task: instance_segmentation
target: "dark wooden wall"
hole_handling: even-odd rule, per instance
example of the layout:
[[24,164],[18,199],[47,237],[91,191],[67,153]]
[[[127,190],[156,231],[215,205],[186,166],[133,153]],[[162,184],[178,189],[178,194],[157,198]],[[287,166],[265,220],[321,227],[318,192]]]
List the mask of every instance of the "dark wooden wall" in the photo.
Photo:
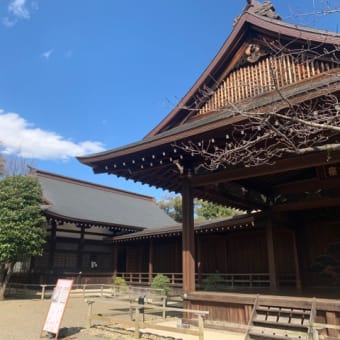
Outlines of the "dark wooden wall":
[[236,232],[232,233],[213,235],[201,236],[199,244],[201,248],[201,264],[202,272],[209,273],[219,272],[224,273],[261,273],[267,271],[267,253],[265,239],[265,235],[263,230],[256,231]]
[[[325,286],[332,287],[337,287],[340,283],[340,216],[336,209],[324,209],[322,210],[311,210],[298,218],[298,225],[296,230],[300,262],[304,286],[316,286],[321,287]],[[327,257],[332,263],[322,269],[317,265],[319,257]],[[334,246],[339,250],[330,251],[330,246]]]

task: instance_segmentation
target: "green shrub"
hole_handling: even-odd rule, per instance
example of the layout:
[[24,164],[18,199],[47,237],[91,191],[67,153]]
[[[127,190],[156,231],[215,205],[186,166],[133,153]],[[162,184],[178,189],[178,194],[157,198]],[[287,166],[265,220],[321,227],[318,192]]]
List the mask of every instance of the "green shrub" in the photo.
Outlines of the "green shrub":
[[203,280],[203,287],[205,291],[216,291],[223,290],[224,286],[223,282],[223,278],[221,275],[217,274],[212,274],[208,276]]
[[125,286],[127,285],[125,279],[122,277],[117,276],[113,278],[113,284],[119,286]]
[[166,275],[162,274],[157,274],[153,279],[151,284],[151,288],[156,289],[161,289],[163,290],[165,295],[168,295],[170,290],[170,280]]
[[124,278],[118,276],[113,278],[113,284],[117,290],[117,292],[123,293],[127,292],[127,284]]

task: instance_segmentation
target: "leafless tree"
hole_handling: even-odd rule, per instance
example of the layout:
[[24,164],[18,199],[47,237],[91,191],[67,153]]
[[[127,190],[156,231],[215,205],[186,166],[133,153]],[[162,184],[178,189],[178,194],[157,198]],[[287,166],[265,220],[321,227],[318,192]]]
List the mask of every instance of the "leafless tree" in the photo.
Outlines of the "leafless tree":
[[[5,160],[1,153],[0,154],[0,177],[2,177],[4,175],[5,171]],[[1,148],[1,144],[0,142],[0,146]]]
[[[29,160],[20,156],[16,155],[9,156],[5,157],[0,153],[0,178],[3,177],[9,176],[26,175],[30,171],[30,167],[33,167],[34,163],[33,160]],[[0,142],[0,146],[1,148],[1,144]]]

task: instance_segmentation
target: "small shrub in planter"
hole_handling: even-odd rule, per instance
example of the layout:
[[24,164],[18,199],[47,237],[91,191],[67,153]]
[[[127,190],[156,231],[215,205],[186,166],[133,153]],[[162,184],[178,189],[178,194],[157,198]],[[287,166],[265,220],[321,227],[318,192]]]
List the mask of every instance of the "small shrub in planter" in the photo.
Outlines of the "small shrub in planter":
[[170,290],[170,280],[166,275],[162,274],[157,274],[153,279],[151,284],[151,288],[156,289],[161,289],[164,291],[164,295],[168,295]]
[[208,276],[203,280],[203,286],[205,291],[218,291],[223,290],[224,287],[223,282],[223,278],[221,275],[217,274],[212,274]]
[[113,278],[113,284],[117,290],[118,293],[126,293],[128,290],[127,284],[124,278],[118,276]]

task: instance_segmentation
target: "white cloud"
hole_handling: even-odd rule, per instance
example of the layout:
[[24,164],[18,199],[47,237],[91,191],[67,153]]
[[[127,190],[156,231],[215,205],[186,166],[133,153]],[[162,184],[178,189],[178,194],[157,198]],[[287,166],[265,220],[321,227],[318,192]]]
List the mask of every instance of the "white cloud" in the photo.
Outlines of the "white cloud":
[[42,53],[41,56],[43,58],[47,60],[48,60],[53,52],[53,49],[51,49],[47,51]]
[[39,9],[39,5],[37,1],[35,0],[8,0],[8,6],[7,8],[8,12],[8,16],[0,18],[3,25],[7,27],[11,27],[13,26],[20,20],[26,19],[27,20],[31,18],[31,14]]
[[29,19],[30,17],[31,16],[29,11],[26,6],[26,0],[11,0],[8,6],[8,12],[10,13],[16,17],[22,19]]
[[14,154],[25,158],[47,160],[65,160],[69,158],[94,153],[99,152],[104,150],[102,143],[93,141],[86,141],[78,143],[68,140],[52,131],[46,131],[35,127],[17,114],[18,113],[10,113],[0,110],[0,141],[1,141],[4,154]]

